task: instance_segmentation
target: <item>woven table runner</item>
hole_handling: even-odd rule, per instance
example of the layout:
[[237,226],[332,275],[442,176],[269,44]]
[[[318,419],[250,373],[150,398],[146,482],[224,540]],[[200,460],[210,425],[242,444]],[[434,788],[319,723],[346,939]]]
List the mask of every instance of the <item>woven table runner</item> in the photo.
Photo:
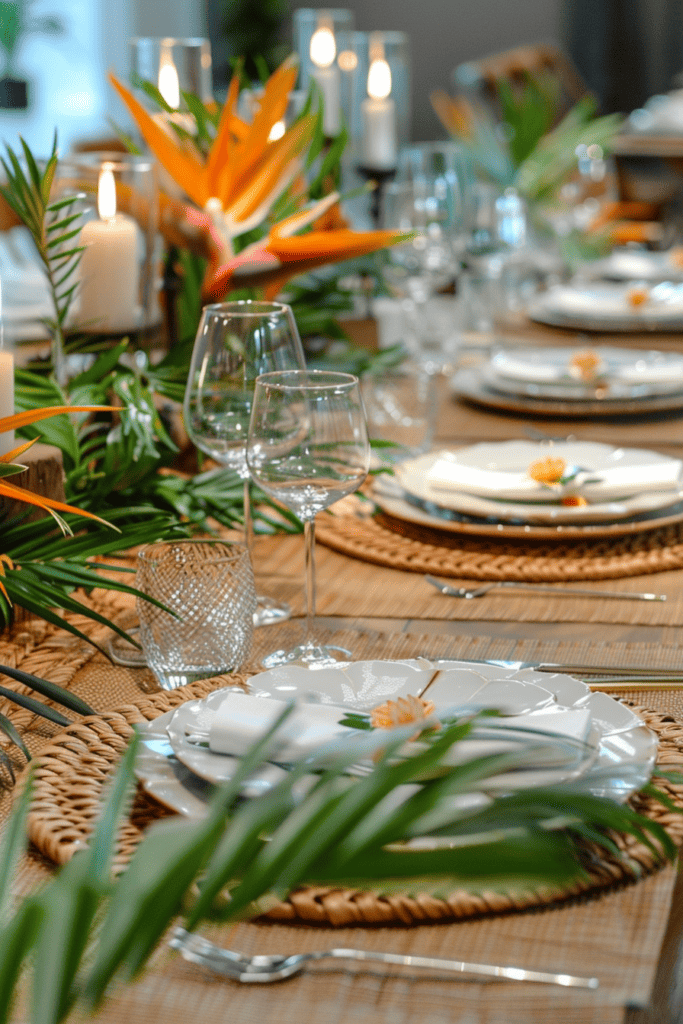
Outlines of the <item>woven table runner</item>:
[[[422,923],[417,929],[394,926],[305,927],[284,922],[256,922],[205,930],[215,940],[247,954],[304,951],[340,946],[508,964],[599,976],[602,984],[596,993],[529,985],[484,984],[404,971],[399,976],[357,967],[318,968],[277,988],[278,1024],[300,1024],[314,1017],[323,1024],[418,1024],[451,1024],[456,1020],[476,1024],[545,1024],[552,1019],[567,1024],[619,1024],[625,1005],[643,1005],[649,1000],[675,879],[674,868],[666,868],[633,885],[604,892],[600,899],[570,903],[538,913],[464,919],[455,925]],[[97,1017],[101,1024],[125,1024],[144,1019],[147,1024],[185,1024],[190,1017],[206,1024],[224,1024],[227,1012],[242,1024],[261,1024],[272,1017],[275,995],[268,987],[227,985],[161,948],[149,973],[111,999]],[[607,665],[626,662],[664,668],[683,663],[683,645],[605,643],[598,648],[586,641],[564,642],[503,638],[364,633],[346,630],[324,634],[323,638],[351,648],[356,658],[415,656],[573,661]],[[151,686],[149,673],[113,667],[95,650],[46,624],[34,622],[0,638],[0,660],[26,668],[41,665],[43,675],[60,681],[100,709],[137,702]],[[637,702],[683,719],[683,688],[672,692],[628,694]],[[46,864],[36,852],[22,862],[18,876],[18,892],[28,892],[50,875]],[[22,719],[21,727],[31,749],[39,754],[56,734],[55,726]],[[298,636],[298,623],[261,631],[255,657]],[[98,610],[111,615],[119,598],[107,594]],[[81,624],[103,639],[103,630],[81,620]],[[10,805],[7,790],[0,811],[4,818]],[[0,711],[13,715],[12,706],[3,702]]]

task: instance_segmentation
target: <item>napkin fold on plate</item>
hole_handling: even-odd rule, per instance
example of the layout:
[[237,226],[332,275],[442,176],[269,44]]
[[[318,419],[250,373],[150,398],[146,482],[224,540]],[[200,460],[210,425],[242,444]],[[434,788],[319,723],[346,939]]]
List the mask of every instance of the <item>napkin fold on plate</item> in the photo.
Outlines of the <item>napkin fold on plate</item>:
[[[258,697],[246,694],[230,693],[212,716],[209,733],[209,749],[215,753],[243,756],[261,738],[288,706],[288,702],[272,698]],[[339,724],[345,710],[333,705],[315,704],[298,704],[279,730],[278,736],[281,745],[278,749],[277,760],[284,762],[295,761],[311,754],[318,748],[350,732],[349,728]]]
[[[540,763],[545,767],[560,767],[574,762],[581,753],[580,745],[585,744],[591,727],[591,713],[589,708],[563,710],[542,714],[520,715],[513,718],[488,718],[473,729],[472,737],[458,743],[451,750],[447,763],[458,764],[471,758],[512,751],[519,748],[520,744],[543,745]],[[231,692],[212,716],[209,731],[209,748],[213,753],[241,756],[271,727],[287,706],[286,701]],[[354,731],[339,724],[345,710],[339,706],[301,703],[297,705],[280,730],[277,761],[293,762],[310,755],[323,745]],[[558,737],[571,741],[565,744],[556,741]]]
[[426,480],[430,488],[447,496],[449,491],[464,493],[493,500],[549,502],[556,499],[558,494],[578,492],[590,502],[599,503],[651,491],[677,491],[682,485],[683,463],[679,460],[665,460],[648,465],[608,467],[595,472],[589,467],[585,467],[594,482],[581,484],[581,478],[563,488],[553,486],[552,490],[533,479],[524,471],[493,470],[465,465],[457,461],[457,456],[445,452],[436,458],[426,475]]

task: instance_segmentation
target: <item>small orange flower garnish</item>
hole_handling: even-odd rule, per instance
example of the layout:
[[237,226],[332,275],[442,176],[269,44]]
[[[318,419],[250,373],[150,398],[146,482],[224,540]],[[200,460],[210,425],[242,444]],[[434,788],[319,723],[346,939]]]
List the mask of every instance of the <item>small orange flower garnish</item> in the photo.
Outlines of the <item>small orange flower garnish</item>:
[[[370,718],[372,727],[377,728],[390,729],[395,727],[412,723],[419,723],[433,714],[436,706],[431,702],[409,694],[406,698],[400,697],[395,701],[389,700],[372,710]],[[433,726],[429,727],[440,728],[439,722]]]
[[584,507],[588,505],[587,499],[578,495],[568,495],[561,498],[561,505],[568,507]]
[[632,287],[627,293],[627,301],[632,308],[637,308],[647,303],[650,297],[649,289],[642,287]]
[[588,350],[576,352],[571,358],[569,364],[569,371],[572,376],[587,382],[593,380],[603,368],[603,361],[595,352]]
[[550,456],[532,463],[529,467],[528,475],[534,480],[542,484],[549,485],[560,483],[566,468],[566,463],[563,459]]

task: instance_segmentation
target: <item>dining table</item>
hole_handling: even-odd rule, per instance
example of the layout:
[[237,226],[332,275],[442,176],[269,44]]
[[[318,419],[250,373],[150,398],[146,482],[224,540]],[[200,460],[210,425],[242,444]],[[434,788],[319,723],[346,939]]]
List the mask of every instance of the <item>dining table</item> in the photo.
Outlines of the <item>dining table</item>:
[[[294,953],[339,947],[469,961],[599,978],[599,987],[589,990],[366,963],[322,961],[278,985],[242,985],[188,962],[163,941],[140,979],[115,989],[99,1014],[100,1024],[180,1024],[190,1018],[211,1024],[229,1019],[248,1024],[277,1019],[282,1024],[504,1024],[618,1024],[664,1024],[682,1019],[683,991],[680,980],[683,927],[683,881],[676,864],[650,864],[589,889],[546,898],[536,893],[513,904],[490,893],[475,893],[444,905],[430,896],[390,894],[383,904],[363,893],[296,892],[277,916],[201,928],[208,938],[243,954]],[[653,679],[591,684],[634,707],[666,738],[669,768],[683,762],[683,678],[666,679],[667,672],[683,669],[683,542],[672,540],[670,554],[625,550],[615,569],[607,541],[601,556],[585,551],[578,567],[567,554],[567,578],[553,561],[552,545],[517,544],[410,529],[378,514],[370,499],[351,497],[317,518],[317,628],[322,639],[349,650],[353,660],[424,657],[481,661],[500,660],[580,666],[600,679],[618,666],[647,670]],[[43,621],[29,618],[0,635],[0,662],[42,674],[84,697],[108,723],[118,715],[153,717],[161,707],[157,683],[149,669],[115,665],[97,649]],[[566,436],[654,450],[683,458],[683,413],[619,419],[552,420],[498,412],[456,398],[448,376],[438,380],[439,411],[434,447],[529,437],[529,429],[545,436]],[[304,557],[301,535],[259,536],[253,555],[259,590],[290,602],[294,615],[288,623],[258,629],[246,674],[257,672],[263,655],[298,640],[302,629]],[[51,876],[78,827],[49,796],[35,809],[30,848],[16,874],[17,896],[30,892]],[[14,718],[37,759],[65,756],[58,729],[2,702],[0,710]],[[519,321],[489,341],[493,344],[586,344],[585,336]],[[473,600],[447,597],[425,582],[426,567],[455,585],[518,576],[529,590],[495,589]],[[128,596],[105,591],[83,598],[124,625],[134,621],[134,606]],[[645,335],[592,338],[590,342],[683,350],[683,337]],[[662,603],[601,598],[604,591],[653,592],[667,597]],[[105,776],[113,766],[99,747],[88,756]],[[82,628],[100,642],[107,638],[104,626],[82,620]],[[12,788],[0,792],[0,813],[6,821],[12,802]],[[465,347],[462,361],[476,363],[486,349]],[[565,593],[566,580],[589,591],[589,597]],[[533,592],[544,571],[554,592]],[[589,555],[597,564],[596,572],[586,571]]]

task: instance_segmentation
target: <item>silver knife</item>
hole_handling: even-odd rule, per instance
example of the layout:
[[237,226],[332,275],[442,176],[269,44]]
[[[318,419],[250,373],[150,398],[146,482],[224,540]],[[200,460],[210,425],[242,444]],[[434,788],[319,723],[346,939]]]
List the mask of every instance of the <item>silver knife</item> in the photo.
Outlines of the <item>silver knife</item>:
[[426,575],[425,580],[446,595],[461,598],[482,596],[490,590],[500,588],[522,589],[542,593],[552,593],[557,596],[570,595],[598,598],[666,602],[666,596],[652,593],[642,593],[596,590],[585,588],[578,588],[508,581],[496,581],[477,587],[469,587],[457,588],[430,575]]

